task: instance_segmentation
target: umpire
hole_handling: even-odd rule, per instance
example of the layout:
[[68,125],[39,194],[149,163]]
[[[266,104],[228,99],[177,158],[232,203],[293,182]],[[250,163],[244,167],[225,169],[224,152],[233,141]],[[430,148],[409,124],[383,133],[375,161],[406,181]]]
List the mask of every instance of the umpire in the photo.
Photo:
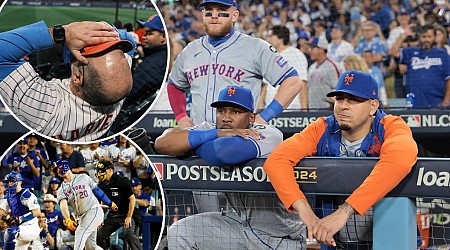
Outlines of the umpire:
[[125,240],[132,250],[142,249],[142,245],[141,245],[137,235],[135,233],[135,223],[132,217],[135,205],[135,197],[132,191],[130,183],[128,178],[114,174],[114,165],[108,161],[100,161],[96,166],[96,175],[99,181],[98,186],[114,203],[118,204],[118,210],[114,211],[110,210],[105,219],[104,224],[99,230],[97,236],[97,244],[104,249],[109,249],[109,243],[111,234],[117,230],[122,226],[124,227]]

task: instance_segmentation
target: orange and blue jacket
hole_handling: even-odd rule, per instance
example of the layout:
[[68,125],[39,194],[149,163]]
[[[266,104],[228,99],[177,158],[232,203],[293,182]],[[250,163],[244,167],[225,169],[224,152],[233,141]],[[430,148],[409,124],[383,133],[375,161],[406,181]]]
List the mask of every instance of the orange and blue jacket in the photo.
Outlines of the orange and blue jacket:
[[[380,157],[369,176],[364,181],[346,200],[361,216],[396,186],[410,171],[417,160],[418,149],[408,125],[398,116],[387,115],[379,109],[374,117],[370,133],[363,140],[361,149],[367,157]],[[321,117],[302,131],[283,141],[270,155],[264,164],[264,168],[278,196],[288,210],[293,210],[291,206],[297,199],[306,199],[295,179],[293,167],[302,159],[309,156],[332,156],[339,157],[341,133],[333,114],[327,117]]]

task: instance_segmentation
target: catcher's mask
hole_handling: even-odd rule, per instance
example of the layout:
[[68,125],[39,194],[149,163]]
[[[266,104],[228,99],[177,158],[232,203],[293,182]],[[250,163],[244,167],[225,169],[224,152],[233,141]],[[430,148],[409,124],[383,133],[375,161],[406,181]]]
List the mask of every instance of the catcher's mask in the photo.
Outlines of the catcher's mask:
[[71,168],[69,162],[65,160],[58,160],[57,162],[56,160],[56,165],[53,169],[53,171],[56,175],[60,175],[62,176],[66,174]]
[[106,174],[107,176],[106,170],[109,169],[114,169],[114,165],[111,162],[107,161],[101,161],[97,163],[95,168],[96,172],[95,176],[96,176],[99,182],[107,180],[106,179]]
[[[12,172],[6,175],[5,178],[5,184],[6,193],[11,196],[12,195],[16,194],[17,184],[19,181],[23,181],[23,179],[20,173],[15,171],[12,171]],[[13,183],[11,186],[10,183]]]

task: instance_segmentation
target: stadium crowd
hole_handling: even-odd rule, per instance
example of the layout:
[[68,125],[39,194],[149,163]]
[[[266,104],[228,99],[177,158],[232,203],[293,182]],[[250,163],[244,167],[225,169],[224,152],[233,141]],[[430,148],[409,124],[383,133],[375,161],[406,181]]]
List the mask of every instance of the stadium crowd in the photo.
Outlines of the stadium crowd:
[[[299,50],[287,53],[302,53],[301,57],[306,57],[307,64],[303,59],[296,65],[297,72],[307,72],[307,96],[300,94],[299,99],[291,104],[290,109],[331,109],[332,99],[320,100],[323,93],[335,87],[339,74],[347,70],[354,69],[368,72],[377,80],[380,90],[380,100],[384,108],[405,108],[407,94],[411,103],[407,104],[419,108],[426,108],[450,105],[449,59],[450,3],[446,1],[419,0],[413,1],[391,0],[356,1],[352,0],[327,1],[321,0],[300,1],[286,0],[266,0],[262,1],[245,0],[238,1],[239,17],[234,28],[251,36],[260,38],[269,42],[280,52],[291,46]],[[159,6],[167,28],[171,45],[172,58],[175,58],[188,43],[206,34],[202,21],[202,13],[198,7],[199,1],[179,1],[171,5],[163,4]],[[264,83],[266,91],[263,91],[258,106],[260,110],[270,103],[274,91],[269,84]],[[317,86],[325,73],[335,80],[326,90],[321,90],[322,86]],[[155,110],[171,110],[167,102],[160,98],[161,103],[156,104]],[[275,41],[272,37],[278,26],[283,27],[282,31],[277,33]],[[274,44],[278,40],[285,47],[280,49]],[[328,70],[330,65],[334,68],[333,73]],[[301,97],[309,99],[302,103]],[[423,50],[410,50],[415,47]]]
[[[41,230],[41,242],[35,242],[31,244],[32,249],[64,249],[63,246],[73,246],[74,240],[73,232],[68,230],[60,211],[57,196],[57,191],[63,181],[54,171],[57,160],[65,160],[70,164],[72,172],[78,174],[85,173],[96,182],[99,175],[96,170],[97,163],[103,161],[111,162],[114,169],[114,175],[126,176],[130,181],[130,187],[136,198],[136,203],[133,218],[136,223],[136,233],[141,236],[142,230],[142,216],[147,214],[154,215],[162,215],[161,194],[155,173],[145,156],[124,137],[120,136],[107,141],[82,145],[60,143],[50,140],[46,140],[33,133],[19,141],[2,159],[0,169],[0,179],[3,180],[12,171],[19,172],[23,178],[22,187],[30,190],[37,196],[41,211],[41,215],[38,219]],[[125,240],[122,227],[110,237],[110,245],[116,249],[124,249]],[[3,246],[2,237],[7,226],[2,220],[0,226],[0,246]],[[4,197],[6,180],[0,183],[0,197]]]

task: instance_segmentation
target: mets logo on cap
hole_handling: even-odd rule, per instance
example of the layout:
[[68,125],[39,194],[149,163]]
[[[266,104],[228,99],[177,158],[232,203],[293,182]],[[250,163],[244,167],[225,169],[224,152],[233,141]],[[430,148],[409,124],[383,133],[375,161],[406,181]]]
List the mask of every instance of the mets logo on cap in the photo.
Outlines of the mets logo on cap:
[[236,88],[234,87],[229,87],[227,91],[228,96],[231,96],[235,94],[236,92]]
[[344,79],[345,85],[349,85],[352,81],[353,83],[354,75],[354,74],[346,74],[345,78]]

